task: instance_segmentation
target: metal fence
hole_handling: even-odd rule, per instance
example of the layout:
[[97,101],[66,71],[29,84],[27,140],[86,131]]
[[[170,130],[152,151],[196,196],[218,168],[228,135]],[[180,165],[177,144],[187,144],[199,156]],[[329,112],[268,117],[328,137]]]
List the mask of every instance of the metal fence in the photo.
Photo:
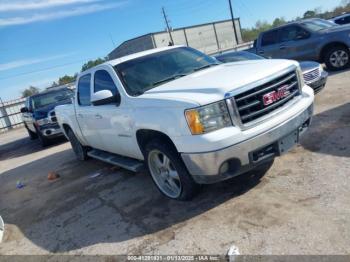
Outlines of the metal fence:
[[23,126],[23,122],[22,117],[20,110],[21,108],[25,106],[25,98],[20,98],[22,99],[18,99],[4,102],[0,99],[0,132],[4,132],[17,127]]

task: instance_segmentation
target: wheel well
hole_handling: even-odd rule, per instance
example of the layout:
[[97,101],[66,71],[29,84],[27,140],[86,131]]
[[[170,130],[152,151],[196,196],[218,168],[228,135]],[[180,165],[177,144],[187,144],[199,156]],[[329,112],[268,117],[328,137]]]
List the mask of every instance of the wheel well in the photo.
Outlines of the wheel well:
[[172,140],[167,135],[163,133],[158,131],[145,129],[141,129],[136,132],[136,135],[137,141],[142,153],[144,153],[145,148],[148,143],[154,139],[158,139],[174,147],[175,150],[177,151],[176,147]]
[[323,47],[320,54],[321,54],[321,58],[320,56],[321,62],[324,62],[325,60],[325,56],[328,50],[331,48],[338,46],[338,47],[340,46],[348,49],[349,47],[345,44],[341,42],[331,42],[333,43],[329,43]]
[[62,126],[64,130],[65,133],[68,134],[68,131],[72,129],[71,128],[68,124],[63,124]]

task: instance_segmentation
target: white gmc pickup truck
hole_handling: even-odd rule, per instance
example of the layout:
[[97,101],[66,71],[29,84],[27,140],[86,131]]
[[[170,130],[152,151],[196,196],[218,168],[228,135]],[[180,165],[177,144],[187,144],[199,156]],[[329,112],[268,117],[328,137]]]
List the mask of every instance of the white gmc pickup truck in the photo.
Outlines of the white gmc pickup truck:
[[78,159],[84,160],[88,157],[96,158],[136,172],[141,170],[144,162],[159,190],[169,198],[182,200],[189,199],[196,193],[199,184],[212,183],[228,179],[254,169],[268,168],[272,164],[274,157],[286,152],[298,143],[299,137],[309,126],[313,111],[314,94],[312,89],[305,84],[297,62],[286,60],[262,60],[220,64],[214,59],[194,49],[181,46],[176,46],[141,52],[104,63],[80,74],[77,80],[75,100],[72,105],[64,105],[56,107],[56,113],[60,126],[70,141]]

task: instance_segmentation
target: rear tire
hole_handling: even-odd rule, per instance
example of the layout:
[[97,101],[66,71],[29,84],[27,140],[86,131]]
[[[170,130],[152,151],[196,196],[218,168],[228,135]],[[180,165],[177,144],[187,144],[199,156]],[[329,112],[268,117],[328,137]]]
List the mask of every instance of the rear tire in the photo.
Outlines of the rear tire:
[[327,50],[324,57],[325,63],[328,69],[332,71],[336,71],[343,70],[350,66],[350,53],[349,48],[342,46],[334,46]]
[[73,150],[78,160],[83,161],[87,160],[88,158],[87,154],[88,148],[88,147],[83,146],[80,142],[76,137],[71,129],[70,128],[67,132],[67,135],[71,144]]
[[199,185],[195,183],[184,164],[177,150],[170,144],[161,140],[153,140],[147,144],[145,151],[145,157],[148,169],[154,183],[161,193],[171,199],[180,200],[190,200],[199,192]]

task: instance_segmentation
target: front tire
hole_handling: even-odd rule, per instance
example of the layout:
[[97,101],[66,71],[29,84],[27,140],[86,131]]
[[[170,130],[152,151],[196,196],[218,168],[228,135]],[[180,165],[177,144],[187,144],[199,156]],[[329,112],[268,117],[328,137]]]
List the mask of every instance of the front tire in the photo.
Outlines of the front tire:
[[26,129],[30,138],[30,140],[34,140],[38,138],[38,135],[34,132],[30,130],[26,125],[25,127]]
[[153,140],[146,146],[145,155],[146,162],[153,181],[161,193],[169,198],[179,200],[190,200],[198,193],[199,185],[195,183],[184,164],[179,154],[173,146],[166,142],[159,140]]
[[348,48],[346,47],[340,46],[336,46],[331,48],[325,53],[325,65],[326,63],[328,69],[332,71],[337,71],[346,69],[350,64],[350,52]]
[[76,137],[71,129],[70,128],[67,132],[67,135],[71,144],[73,150],[78,160],[83,161],[87,160],[88,158],[87,154],[88,148],[82,145],[78,139]]
[[42,147],[46,147],[50,144],[50,140],[45,137],[40,131],[38,128],[34,128],[36,129],[36,134],[39,139],[40,142]]

